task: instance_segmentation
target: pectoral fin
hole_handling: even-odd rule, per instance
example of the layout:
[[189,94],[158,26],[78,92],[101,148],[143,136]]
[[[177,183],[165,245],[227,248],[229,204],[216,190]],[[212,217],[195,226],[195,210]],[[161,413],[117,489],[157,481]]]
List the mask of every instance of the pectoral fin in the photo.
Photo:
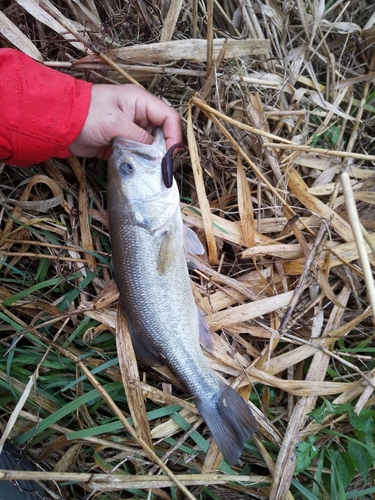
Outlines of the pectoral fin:
[[204,248],[202,244],[193,230],[184,224],[183,226],[183,230],[184,246],[186,252],[192,254],[197,254],[199,255],[204,254]]
[[162,243],[160,248],[158,260],[158,271],[159,275],[164,274],[169,268],[175,257],[178,247],[179,243],[178,236],[176,232],[172,227],[165,232]]

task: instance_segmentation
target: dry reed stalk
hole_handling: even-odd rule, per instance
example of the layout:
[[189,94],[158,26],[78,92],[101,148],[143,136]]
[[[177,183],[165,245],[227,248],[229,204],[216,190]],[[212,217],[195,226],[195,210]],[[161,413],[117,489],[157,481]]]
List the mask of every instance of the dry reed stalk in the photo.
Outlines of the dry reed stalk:
[[84,170],[82,168],[76,157],[70,157],[68,161],[77,178],[79,186],[79,200],[78,204],[79,210],[79,220],[81,235],[82,246],[88,251],[84,254],[90,271],[95,271],[96,265],[95,259],[93,258],[92,254],[94,250],[89,224],[88,208],[87,201],[88,197],[87,188],[87,184]]
[[297,145],[276,144],[272,143],[265,143],[264,146],[267,147],[282,149],[287,150],[299,151],[311,153],[317,153],[321,155],[324,155],[336,157],[350,158],[369,161],[375,161],[375,155],[371,155],[351,152],[344,151],[324,150],[317,148],[313,148],[309,146]]
[[41,7],[54,19],[55,19],[75,38],[79,40],[83,45],[96,54],[110,66],[123,76],[125,80],[138,86],[142,87],[143,86],[123,69],[116,64],[110,57],[99,50],[89,41],[84,37],[64,18],[50,6],[52,5],[46,0],[41,1]]
[[[249,103],[247,111],[251,122],[256,128],[261,130],[268,134],[270,134],[269,126],[264,116],[264,109],[258,94],[254,95],[249,94]],[[282,174],[280,166],[278,159],[274,156],[273,151],[264,146],[267,142],[264,136],[259,137],[260,142],[263,146],[264,153],[267,159],[267,162],[270,166],[277,181],[278,185],[282,183]]]
[[214,331],[220,328],[225,328],[237,323],[249,320],[263,315],[268,314],[272,311],[277,310],[288,305],[292,295],[292,291],[279,295],[261,300],[251,303],[240,305],[234,308],[211,314],[206,317],[207,325]]
[[34,59],[38,61],[43,61],[43,57],[41,53],[24,33],[8,19],[4,13],[0,11],[0,33],[16,47],[21,51]]
[[369,261],[366,248],[356,207],[353,193],[350,185],[348,173],[342,172],[340,179],[342,184],[346,206],[354,238],[357,246],[359,258],[361,263],[365,282],[366,284],[368,297],[370,302],[375,320],[375,290],[371,267]]
[[[273,374],[281,373],[288,368],[293,366],[313,355],[323,348],[328,348],[338,339],[347,335],[350,330],[359,324],[371,314],[371,310],[368,309],[350,322],[330,332],[329,337],[327,336],[320,339],[314,339],[307,342],[303,342],[304,345],[296,348],[291,352],[290,352],[276,356],[266,364],[266,362],[262,363],[266,366],[268,373]],[[264,369],[264,366],[260,365],[259,368]]]
[[203,174],[199,159],[198,151],[193,129],[191,105],[189,107],[187,135],[194,176],[199,202],[202,212],[202,217],[206,235],[208,250],[209,262],[213,264],[218,264],[217,248],[213,231],[213,225],[210,206],[207,197],[203,178]]
[[[22,208],[36,209],[38,211],[43,211],[52,207],[58,205],[62,202],[63,194],[60,186],[54,181],[48,177],[41,174],[33,177],[28,183],[19,200],[14,203],[15,206],[12,212],[12,216],[16,220],[21,216]],[[47,201],[29,202],[28,200],[34,186],[39,183],[44,183],[49,187],[54,195],[54,199]],[[8,247],[6,241],[9,235],[11,234],[13,226],[13,220],[11,217],[7,222],[1,234],[0,245],[4,248]]]
[[133,428],[128,422],[122,412],[114,402],[110,396],[102,386],[91,373],[84,363],[75,356],[65,349],[59,346],[58,350],[68,358],[71,359],[84,374],[108,405],[127,431],[133,438],[144,450],[148,455],[166,474],[175,485],[191,500],[195,500],[195,498],[179,480],[175,476],[172,472],[159,458],[151,447],[140,437],[137,434]]
[[[310,396],[301,398],[297,403],[294,409],[285,434],[282,446],[279,453],[275,469],[274,479],[271,490],[270,500],[283,500],[290,486],[294,471],[296,462],[295,448],[299,438],[299,432],[307,415],[315,406],[318,397],[311,395]],[[317,352],[314,356],[313,361],[307,374],[305,380],[310,385],[316,384],[316,380],[324,379],[330,358],[323,352]],[[320,331],[322,325],[317,323],[318,328],[314,336],[317,337],[330,335],[331,329],[338,326],[343,314],[343,310],[335,306],[331,314],[328,322],[323,332]],[[340,295],[340,302],[346,303],[349,298],[350,293],[350,289],[344,289]]]
[[238,157],[237,164],[237,172],[238,194],[238,203],[241,222],[244,239],[247,247],[253,247],[255,244],[255,236],[254,215],[251,197],[251,192],[241,160]]
[[9,437],[14,426],[15,426],[20,413],[30,395],[31,392],[37,381],[39,369],[37,370],[30,379],[28,383],[25,387],[19,400],[11,415],[10,416],[1,436],[0,441],[0,455],[3,450],[4,444]]
[[138,434],[139,438],[143,440],[151,449],[153,447],[149,425],[147,419],[146,410],[141,389],[136,383],[139,379],[139,372],[133,346],[131,340],[129,329],[124,311],[120,301],[117,309],[116,326],[116,339],[120,370],[125,391],[135,429]]
[[[248,399],[261,429],[253,441],[258,450],[248,447],[230,477],[206,473],[220,468],[220,455],[179,383],[164,366],[140,375],[128,347],[128,335],[122,317],[116,317],[118,290],[111,280],[104,178],[94,160],[88,163],[86,179],[77,160],[69,168],[65,162],[51,160],[41,173],[1,169],[1,265],[5,280],[0,281],[1,310],[8,364],[0,369],[0,380],[22,394],[27,385],[17,371],[20,349],[33,356],[43,348],[48,355],[40,377],[11,430],[22,437],[22,427],[43,424],[60,406],[39,389],[58,362],[73,363],[72,379],[78,382],[63,394],[66,401],[86,395],[86,384],[75,372],[77,365],[101,393],[103,409],[84,403],[61,425],[50,425],[51,438],[37,434],[29,447],[47,464],[63,471],[83,463],[85,453],[96,454],[91,474],[46,476],[51,479],[83,481],[90,490],[118,492],[125,488],[154,489],[154,494],[169,498],[163,487],[172,487],[180,478],[180,485],[225,484],[225,489],[211,488],[219,498],[236,498],[245,495],[292,500],[298,481],[292,484],[296,444],[310,436],[323,437],[322,430],[340,430],[341,424],[352,433],[348,412],[307,424],[307,412],[321,404],[338,405],[351,402],[357,412],[373,404],[374,373],[370,355],[361,352],[362,345],[372,349],[372,311],[362,293],[363,275],[338,181],[340,170],[348,171],[361,225],[368,231],[362,259],[375,266],[371,250],[375,245],[373,214],[374,195],[373,150],[373,65],[374,17],[355,13],[354,4],[335,2],[323,10],[323,3],[298,1],[286,9],[282,1],[260,4],[211,1],[207,4],[182,0],[151,4],[142,0],[126,3],[70,2],[62,9],[45,0],[40,5],[30,0],[16,0],[0,13],[0,31],[8,46],[13,44],[44,64],[97,83],[139,81],[178,108],[188,135],[193,172],[185,154],[175,175],[184,198],[183,217],[207,241],[209,258],[191,257],[194,297],[206,314],[215,349],[207,358],[210,366]],[[126,427],[130,438],[119,432],[75,438],[77,428],[89,432],[99,420],[124,422],[130,409],[137,429]],[[124,384],[130,404],[117,403],[90,372],[94,367],[103,381]],[[148,457],[154,462],[153,473],[168,459],[171,478],[132,473],[149,466]],[[60,310],[61,297],[53,291],[57,285],[62,296],[69,287],[76,290],[67,310]],[[116,328],[123,333],[117,337],[120,367],[107,365],[115,350],[112,333]],[[295,478],[319,496],[316,485],[303,471]],[[38,285],[60,276],[61,283],[38,291]],[[132,474],[96,474],[124,466]],[[17,402],[10,396],[3,415],[12,414]],[[44,330],[62,334],[52,345]],[[161,410],[167,412],[155,420],[147,420],[149,413]],[[254,475],[243,476],[244,462],[252,465]],[[80,277],[69,277],[79,266],[86,269]],[[205,453],[194,440],[198,434],[205,442]],[[319,246],[318,232],[324,232],[323,218],[328,228]],[[194,489],[190,494],[205,497],[205,490]],[[354,23],[345,23],[343,16],[353,16]],[[266,440],[281,448],[278,455]],[[201,474],[183,476],[193,468]],[[86,320],[92,326],[79,332]],[[30,413],[37,405],[41,416]],[[82,289],[86,277],[94,280]],[[233,485],[246,479],[249,485]]]
[[206,58],[207,64],[207,70],[206,76],[208,77],[211,72],[213,61],[213,49],[214,37],[213,28],[214,0],[207,0],[207,54]]
[[314,214],[319,214],[320,217],[329,221],[329,225],[346,241],[351,241],[352,239],[351,232],[349,224],[325,204],[307,192],[307,186],[301,177],[295,169],[291,168],[286,173],[289,187],[298,200]]
[[160,35],[160,42],[164,42],[172,40],[174,29],[175,31],[177,21],[180,14],[181,8],[182,8],[183,0],[175,0],[172,1],[168,10],[168,13],[164,20],[163,26]]
[[[87,487],[92,491],[108,492],[126,489],[144,489],[165,488],[173,486],[173,481],[166,479],[165,477],[144,475],[130,476],[111,474],[72,473],[64,472],[55,472],[13,471],[0,471],[0,480],[6,480],[17,481],[24,480],[35,481],[42,480],[62,482],[70,481],[87,484]],[[225,484],[228,480],[228,476],[220,474],[209,473],[205,474],[181,474],[176,476],[181,484],[188,486],[212,484]],[[254,486],[258,483],[270,483],[270,478],[266,476],[256,475],[245,475],[243,476],[234,476],[229,479],[234,482],[249,483]]]
[[[24,9],[34,18],[65,38],[72,46],[81,51],[84,51],[85,47],[82,43],[76,41],[77,39],[73,34],[72,36],[71,31],[76,32],[76,30],[83,30],[83,25],[76,26],[59,11],[49,0],[45,0],[43,3],[48,10],[48,12],[38,3],[32,0],[17,0],[17,3]],[[69,26],[68,33],[66,32],[66,28],[61,24],[64,22],[66,26]],[[58,21],[54,19],[58,17]]]
[[[361,227],[352,190],[350,184],[349,176],[346,172],[342,172],[340,179],[342,184],[347,211],[355,240],[358,250],[358,252],[366,285],[368,298],[371,305],[373,317],[373,322],[375,319],[375,289],[372,272],[366,249]],[[356,412],[359,413],[373,392],[373,386],[369,383],[363,391],[355,407]],[[370,377],[375,381],[373,377],[375,372],[372,369]]]
[[[197,39],[179,40],[127,47],[112,50],[111,54],[120,60],[147,63],[164,63],[168,61],[174,61],[187,60],[193,62],[200,62],[207,61],[207,40]],[[242,40],[227,40],[227,46],[225,58],[229,59],[238,56],[243,56],[263,54],[267,54],[269,49],[269,41],[265,41],[249,38]],[[224,39],[213,39],[212,55],[214,59],[218,56],[224,43]]]

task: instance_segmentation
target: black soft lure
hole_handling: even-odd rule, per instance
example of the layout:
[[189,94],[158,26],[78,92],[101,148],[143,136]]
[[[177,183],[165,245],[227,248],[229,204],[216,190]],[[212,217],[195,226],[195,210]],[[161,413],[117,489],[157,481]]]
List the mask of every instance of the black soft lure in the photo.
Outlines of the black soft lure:
[[162,173],[162,177],[164,184],[167,188],[171,188],[173,183],[173,153],[176,148],[182,148],[188,150],[187,146],[181,143],[177,143],[170,148],[167,152],[163,158],[161,163]]

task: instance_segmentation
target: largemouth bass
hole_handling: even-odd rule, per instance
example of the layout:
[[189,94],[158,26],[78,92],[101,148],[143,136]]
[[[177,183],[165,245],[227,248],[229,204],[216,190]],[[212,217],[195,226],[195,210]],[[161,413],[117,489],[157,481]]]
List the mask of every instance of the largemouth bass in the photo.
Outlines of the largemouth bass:
[[[184,249],[184,232],[180,209],[179,193],[175,180],[169,189],[164,185],[161,169],[161,161],[165,154],[165,141],[161,129],[155,129],[153,145],[147,145],[117,137],[113,142],[113,152],[108,163],[108,202],[109,224],[115,276],[127,317],[136,355],[144,365],[166,364],[195,400],[198,409],[207,424],[225,459],[232,465],[237,462],[243,450],[244,443],[257,429],[257,425],[249,407],[238,393],[218,378],[209,366],[204,356],[199,342],[200,316],[193,296]],[[190,232],[188,246],[195,242]],[[200,241],[193,232],[198,246]]]

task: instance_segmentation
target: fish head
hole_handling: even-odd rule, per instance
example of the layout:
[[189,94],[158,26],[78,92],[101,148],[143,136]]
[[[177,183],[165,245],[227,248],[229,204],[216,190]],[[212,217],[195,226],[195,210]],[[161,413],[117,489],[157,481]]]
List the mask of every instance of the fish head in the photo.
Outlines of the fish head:
[[154,141],[151,145],[141,143],[120,137],[115,138],[112,145],[113,151],[109,162],[117,175],[121,188],[127,199],[132,200],[148,199],[161,194],[165,191],[162,184],[161,161],[166,153],[165,139],[160,128],[156,128],[154,134]]
[[141,143],[120,137],[114,138],[112,146],[112,153],[108,162],[108,194],[123,213],[126,213],[128,218],[132,219],[133,223],[142,226],[151,232],[155,231],[166,222],[179,205],[179,193],[175,181],[170,189],[165,186],[162,175],[161,162],[166,153],[166,147],[163,132],[159,127],[153,131],[154,141],[151,145]]

